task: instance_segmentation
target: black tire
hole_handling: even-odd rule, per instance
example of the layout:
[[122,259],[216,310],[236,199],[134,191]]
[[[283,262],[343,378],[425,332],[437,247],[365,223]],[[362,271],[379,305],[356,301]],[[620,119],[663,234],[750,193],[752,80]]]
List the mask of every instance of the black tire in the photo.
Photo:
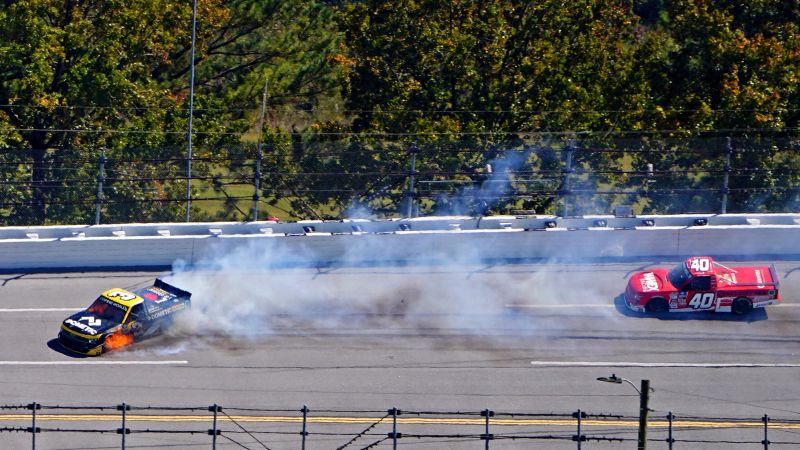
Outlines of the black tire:
[[669,303],[663,298],[657,297],[651,299],[647,302],[645,306],[645,310],[650,313],[661,313],[669,311]]
[[747,298],[741,297],[736,299],[732,302],[731,309],[731,313],[738,315],[744,315],[749,313],[752,311],[753,307],[752,301]]

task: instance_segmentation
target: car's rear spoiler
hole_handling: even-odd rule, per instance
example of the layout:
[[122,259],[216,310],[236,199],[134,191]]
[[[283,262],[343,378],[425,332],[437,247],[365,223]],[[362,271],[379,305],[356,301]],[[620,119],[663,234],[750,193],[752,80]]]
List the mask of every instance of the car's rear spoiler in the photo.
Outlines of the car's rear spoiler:
[[164,289],[164,290],[173,294],[179,296],[190,298],[192,294],[189,292],[167,283],[160,279],[156,279],[154,285],[157,288]]

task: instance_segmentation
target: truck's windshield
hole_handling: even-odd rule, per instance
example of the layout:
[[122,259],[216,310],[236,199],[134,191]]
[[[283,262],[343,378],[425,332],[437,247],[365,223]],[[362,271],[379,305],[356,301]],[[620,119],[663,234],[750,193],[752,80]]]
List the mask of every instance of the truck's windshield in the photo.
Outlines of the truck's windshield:
[[691,278],[691,274],[688,269],[685,262],[676,266],[672,269],[668,273],[667,277],[670,282],[675,288],[680,289]]
[[110,321],[114,323],[122,323],[123,320],[127,311],[123,306],[117,307],[112,305],[102,297],[99,297],[86,311],[102,319]]

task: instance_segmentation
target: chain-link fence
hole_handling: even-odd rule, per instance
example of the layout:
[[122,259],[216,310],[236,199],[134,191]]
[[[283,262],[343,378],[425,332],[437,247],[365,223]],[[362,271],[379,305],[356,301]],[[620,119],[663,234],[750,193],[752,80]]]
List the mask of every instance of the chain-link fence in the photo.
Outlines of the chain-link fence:
[[[337,219],[348,217],[388,217],[428,215],[547,214],[566,216],[610,213],[615,205],[631,205],[635,212],[658,214],[796,211],[800,205],[800,138],[602,139],[530,136],[496,142],[458,140],[429,142],[393,141],[374,138],[367,140],[327,140],[322,136],[297,134],[262,145],[198,149],[192,160],[193,174],[186,173],[187,161],[181,148],[148,148],[68,150],[51,149],[35,160],[27,150],[6,149],[0,156],[0,225],[11,225],[183,221],[187,202],[192,206],[192,220]],[[187,198],[185,185],[190,182],[192,189]]]

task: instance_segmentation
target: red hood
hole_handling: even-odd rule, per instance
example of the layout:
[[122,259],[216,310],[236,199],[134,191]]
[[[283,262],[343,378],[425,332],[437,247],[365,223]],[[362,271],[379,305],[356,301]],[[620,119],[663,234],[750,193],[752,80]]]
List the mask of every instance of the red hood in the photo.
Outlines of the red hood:
[[653,269],[653,270],[634,273],[629,280],[629,287],[635,292],[641,294],[646,294],[658,292],[671,291],[676,290],[667,279],[668,270],[664,269]]

